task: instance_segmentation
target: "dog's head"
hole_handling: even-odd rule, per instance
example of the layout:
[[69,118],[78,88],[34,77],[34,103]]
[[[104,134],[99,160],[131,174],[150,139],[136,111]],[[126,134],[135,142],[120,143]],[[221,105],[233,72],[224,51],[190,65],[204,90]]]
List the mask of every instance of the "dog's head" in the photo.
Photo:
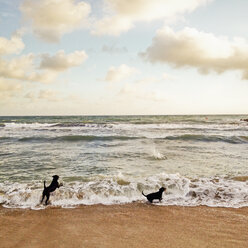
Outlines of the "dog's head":
[[166,188],[162,187],[159,189],[159,192],[163,192],[166,191]]
[[53,177],[53,180],[58,180],[60,178],[58,177],[60,176],[56,175],[51,176]]

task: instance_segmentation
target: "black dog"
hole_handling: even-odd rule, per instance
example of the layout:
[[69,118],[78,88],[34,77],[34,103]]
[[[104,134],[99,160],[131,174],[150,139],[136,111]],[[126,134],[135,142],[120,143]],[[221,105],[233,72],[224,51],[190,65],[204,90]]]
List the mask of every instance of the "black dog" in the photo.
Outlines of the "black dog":
[[43,191],[41,203],[43,202],[45,196],[46,196],[46,200],[45,203],[47,206],[50,195],[50,193],[54,191],[61,186],[63,186],[63,185],[58,183],[59,176],[55,175],[54,174],[53,179],[51,183],[47,188],[45,184],[46,182],[45,180],[44,183],[44,189]]
[[144,194],[142,190],[142,194],[146,197],[147,197],[147,200],[151,203],[152,203],[154,199],[158,199],[160,202],[162,199],[162,193],[167,190],[165,189],[167,188],[161,187],[158,192],[152,193],[151,193],[147,195]]

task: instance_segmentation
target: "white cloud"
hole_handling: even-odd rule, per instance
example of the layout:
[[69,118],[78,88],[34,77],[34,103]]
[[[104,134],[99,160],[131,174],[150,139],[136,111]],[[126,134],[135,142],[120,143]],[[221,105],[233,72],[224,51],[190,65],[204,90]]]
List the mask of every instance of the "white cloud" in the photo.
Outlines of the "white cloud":
[[57,77],[58,77],[58,73],[53,71],[43,70],[45,71],[39,71],[37,72],[35,71],[28,74],[25,80],[32,82],[50,83],[54,82]]
[[121,90],[120,89],[119,95],[125,98],[139,99],[147,101],[157,102],[161,102],[166,101],[166,97],[164,93],[159,89],[155,89],[153,84],[159,81],[157,78],[144,78],[144,79],[136,81],[135,83],[129,83],[125,84]]
[[48,89],[49,90],[41,90],[39,93],[38,98],[51,101],[59,101],[59,99],[57,95],[58,95],[57,92],[53,91]]
[[209,73],[210,71],[214,71],[220,73],[230,70],[240,70],[243,74],[243,78],[248,79],[248,70],[247,66],[248,62],[248,42],[241,38],[235,38],[231,40],[226,37],[216,37],[214,34],[201,32],[192,28],[184,28],[183,30],[176,32],[166,26],[165,28],[158,30],[156,36],[155,36],[151,45],[141,56],[153,63],[157,62],[164,63],[168,63],[177,67],[183,67],[188,66],[197,68],[202,73]]
[[14,83],[6,80],[0,79],[0,92],[6,92],[15,91],[19,91],[22,87],[20,83]]
[[78,95],[72,94],[63,94],[62,92],[50,89],[44,89],[37,91],[33,91],[27,92],[24,96],[25,98],[30,100],[32,102],[42,101],[45,102],[49,101],[50,102],[61,102],[63,103],[67,101],[68,103],[68,100],[71,104],[73,102],[75,103],[82,104],[82,99]]
[[21,52],[24,48],[25,46],[20,35],[21,34],[16,33],[12,35],[12,36],[9,40],[4,37],[0,37],[0,56],[2,55],[13,54],[17,54]]
[[30,54],[27,55],[25,55],[8,60],[0,59],[0,77],[8,79],[16,79],[24,81],[32,81],[46,83],[52,82],[57,76],[57,73],[50,71],[45,70],[41,71],[36,71],[35,68],[35,64],[34,60],[36,55]]
[[35,101],[40,100],[44,100],[48,101],[57,102],[63,99],[59,96],[59,92],[51,90],[52,89],[43,89],[45,90],[41,90],[37,93],[38,92],[29,92],[25,94],[25,98],[29,99],[34,102]]
[[132,28],[136,22],[143,21],[150,21],[158,19],[172,19],[176,16],[184,13],[193,11],[198,7],[202,5],[212,1],[212,0],[152,0],[134,0],[130,1],[124,0],[105,0],[105,7],[108,13],[105,14],[103,18],[97,21],[96,22],[93,27],[92,33],[97,35],[101,35],[105,34],[110,35],[118,35],[123,32],[125,32]]
[[29,72],[32,67],[33,59],[34,58],[33,54],[27,54],[29,55],[25,55],[8,60],[0,59],[0,76],[5,78],[22,79],[26,79],[28,70]]
[[124,47],[119,47],[115,45],[103,45],[102,50],[104,52],[112,54],[121,53],[126,53],[128,51],[126,47],[122,46]]
[[117,13],[123,16],[128,16],[131,20],[140,21],[150,21],[156,19],[164,18],[165,17],[174,16],[179,13],[183,13],[192,11],[201,5],[210,1],[208,0],[187,0],[183,1],[179,0],[152,0],[154,1],[146,0],[134,0],[130,1],[122,0],[105,0],[113,9]]
[[70,54],[66,55],[64,51],[63,50],[59,50],[54,56],[50,56],[49,54],[44,54],[41,56],[42,58],[40,65],[40,69],[46,69],[58,71],[62,71],[66,70],[71,67],[79,66],[81,64],[86,60],[88,56],[87,55],[84,51],[76,51]]
[[109,69],[105,78],[105,81],[112,82],[118,82],[129,77],[134,74],[138,72],[136,68],[127,66],[128,65],[123,64],[118,67],[111,66]]
[[[0,77],[8,79],[16,79],[24,81],[47,83],[53,82],[56,79],[60,72],[64,71],[72,67],[80,65],[87,57],[86,53],[83,51],[76,51],[72,53],[67,55],[62,51],[58,51],[53,57],[48,54],[39,55],[29,54],[17,57],[8,60],[6,59],[0,58]],[[36,64],[37,64],[40,57],[41,56],[40,66],[36,69]]]
[[29,99],[32,100],[36,99],[36,94],[33,92],[30,92],[26,93],[24,97]]
[[119,33],[125,32],[132,28],[134,26],[130,20],[128,18],[116,16],[112,16],[110,17],[105,17],[102,19],[96,22],[94,25],[91,33],[94,35],[110,35],[117,36],[121,34]]
[[70,32],[76,29],[81,28],[86,25],[88,16],[91,10],[91,8],[89,4],[82,1],[79,2],[74,0],[35,0],[37,1],[29,0],[24,0],[24,1],[20,8],[25,19],[31,22],[34,33],[39,37],[44,40],[50,42],[58,42],[63,34]]
[[21,84],[16,82],[13,82],[9,80],[3,79],[0,78],[0,101],[3,100],[5,100],[12,97],[16,96],[22,89],[23,88]]
[[163,73],[161,81],[162,79],[163,81],[166,80],[174,81],[177,77],[174,76],[167,73]]

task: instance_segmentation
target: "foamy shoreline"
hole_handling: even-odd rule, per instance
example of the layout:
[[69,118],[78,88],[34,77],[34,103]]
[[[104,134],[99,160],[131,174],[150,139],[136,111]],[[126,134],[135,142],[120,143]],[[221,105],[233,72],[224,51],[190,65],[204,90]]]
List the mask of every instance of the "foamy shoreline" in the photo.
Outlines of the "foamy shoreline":
[[0,218],[1,228],[0,230],[1,246],[6,248],[11,247],[30,247],[34,248],[43,247],[117,247],[133,247],[137,248],[142,247],[182,247],[187,248],[198,247],[231,247],[240,248],[246,247],[248,240],[248,232],[247,228],[248,218],[248,208],[231,209],[227,208],[193,207],[159,206],[148,204],[135,204],[113,205],[109,206],[103,205],[81,206],[74,209],[66,209],[50,207],[42,211],[0,208]]
[[[248,207],[248,193],[247,188],[248,185],[247,176],[230,178],[221,177],[199,178],[189,178],[176,174],[170,174],[162,173],[144,178],[133,179],[120,173],[118,175],[108,176],[101,176],[95,177],[90,180],[82,182],[78,181],[74,182],[67,182],[61,187],[51,194],[51,205],[63,207],[76,207],[79,205],[89,205],[102,204],[107,205],[126,204],[136,202],[146,203],[146,199],[141,193],[142,190],[146,193],[157,191],[161,185],[168,188],[163,195],[163,199],[159,205],[168,206],[198,206],[223,207],[229,207],[233,208]],[[21,183],[15,182],[14,184],[10,182],[0,183],[0,205],[11,208],[19,208],[44,209],[44,205],[40,204],[43,187],[43,182],[37,181],[26,183]]]

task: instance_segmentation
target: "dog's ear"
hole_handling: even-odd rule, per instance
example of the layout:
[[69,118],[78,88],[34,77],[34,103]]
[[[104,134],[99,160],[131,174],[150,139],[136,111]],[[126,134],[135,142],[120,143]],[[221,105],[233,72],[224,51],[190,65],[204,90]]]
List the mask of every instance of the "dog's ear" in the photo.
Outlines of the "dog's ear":
[[54,175],[52,176],[54,179],[58,179],[60,177],[58,175]]
[[160,190],[161,191],[165,191],[167,189],[165,187],[161,187]]

